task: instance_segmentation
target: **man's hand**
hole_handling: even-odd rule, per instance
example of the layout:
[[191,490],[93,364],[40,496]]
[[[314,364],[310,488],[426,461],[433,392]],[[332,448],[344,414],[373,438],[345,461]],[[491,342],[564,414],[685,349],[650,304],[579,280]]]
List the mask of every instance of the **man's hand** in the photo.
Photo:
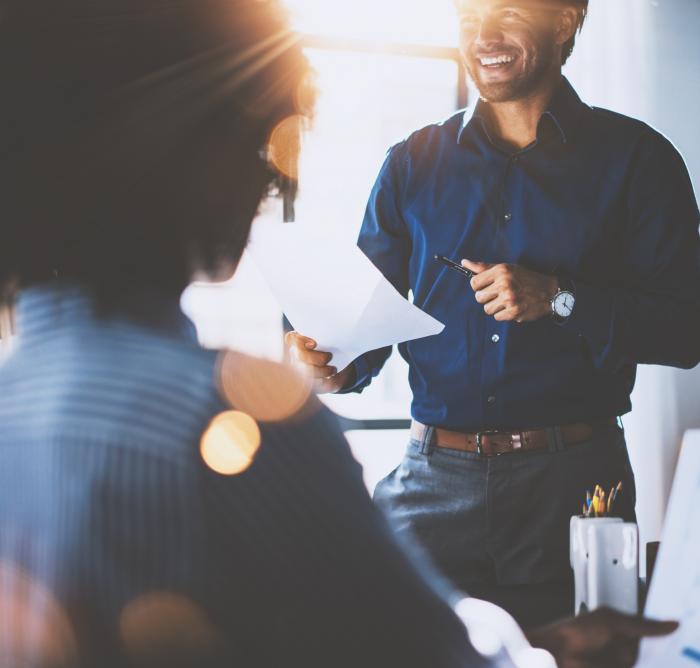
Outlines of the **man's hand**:
[[337,392],[349,384],[354,372],[352,365],[339,372],[336,367],[330,365],[332,357],[331,353],[316,350],[318,344],[312,339],[295,332],[290,332],[285,335],[285,342],[289,349],[292,359],[307,375],[313,379],[316,391],[320,393],[328,393]]
[[559,668],[627,668],[633,666],[637,658],[639,641],[642,637],[667,635],[678,629],[678,623],[654,621],[634,616],[625,615],[603,607],[591,613],[552,624],[537,630],[527,633],[528,639],[533,646],[545,649],[553,655]]
[[496,321],[514,321],[520,323],[538,320],[552,313],[551,300],[558,291],[558,281],[556,277],[537,273],[520,266],[508,264],[493,265],[462,259],[462,266],[477,274],[470,280],[478,303],[483,305],[486,313],[494,317]]

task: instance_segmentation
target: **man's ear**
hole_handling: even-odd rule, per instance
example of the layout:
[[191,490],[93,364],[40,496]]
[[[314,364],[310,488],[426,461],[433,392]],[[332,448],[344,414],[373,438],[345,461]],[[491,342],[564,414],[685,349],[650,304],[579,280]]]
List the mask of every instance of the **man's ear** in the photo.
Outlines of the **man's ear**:
[[574,7],[568,7],[560,10],[557,25],[556,43],[561,46],[570,40],[575,35],[579,25],[579,13]]

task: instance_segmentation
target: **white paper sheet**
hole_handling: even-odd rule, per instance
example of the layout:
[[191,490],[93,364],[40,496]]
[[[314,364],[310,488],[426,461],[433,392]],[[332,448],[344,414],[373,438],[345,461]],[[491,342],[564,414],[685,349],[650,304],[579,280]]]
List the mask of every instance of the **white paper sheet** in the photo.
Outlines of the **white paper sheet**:
[[693,431],[686,434],[677,469],[663,531],[660,549],[645,610],[646,615],[653,618],[676,620],[682,622],[679,630],[670,636],[642,641],[638,666],[672,668],[687,668],[700,667],[700,431]]
[[247,251],[253,258],[288,319],[297,331],[316,340],[319,349],[334,354],[331,364],[341,370],[363,353],[393,344],[438,334],[444,329],[444,325],[403,298],[366,256],[351,242],[308,230],[300,223],[284,225],[267,225],[255,228]]

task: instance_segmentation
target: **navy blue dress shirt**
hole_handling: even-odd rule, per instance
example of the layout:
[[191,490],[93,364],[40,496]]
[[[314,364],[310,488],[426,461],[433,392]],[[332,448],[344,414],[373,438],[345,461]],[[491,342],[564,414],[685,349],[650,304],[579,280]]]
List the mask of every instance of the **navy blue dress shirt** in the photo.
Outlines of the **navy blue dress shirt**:
[[[420,130],[391,149],[372,191],[358,244],[402,295],[412,293],[415,304],[447,325],[442,334],[401,344],[398,349],[410,366],[413,417],[426,424],[467,431],[539,427],[620,415],[629,411],[637,364],[648,363],[690,368],[700,360],[700,263],[699,214],[691,182],[682,158],[669,141],[642,122],[584,104],[565,79],[538,123],[537,140],[523,150],[508,149],[491,136],[479,105],[471,117],[464,113]],[[434,261],[434,254],[492,263],[511,263],[573,281],[576,298],[574,313],[563,326],[548,317],[529,324],[501,323],[485,314],[466,278]],[[347,391],[360,391],[376,376],[392,350],[387,348],[365,354],[354,362],[357,383]]]

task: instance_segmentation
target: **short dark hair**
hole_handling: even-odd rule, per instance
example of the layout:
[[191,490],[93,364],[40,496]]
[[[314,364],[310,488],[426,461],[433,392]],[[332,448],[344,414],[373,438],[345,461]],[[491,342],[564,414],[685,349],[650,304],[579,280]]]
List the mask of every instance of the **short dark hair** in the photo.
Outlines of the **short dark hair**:
[[573,36],[566,42],[562,45],[562,66],[566,63],[573,51],[575,45],[576,33],[580,33],[583,27],[588,11],[589,0],[555,0],[561,3],[575,6],[578,12],[578,24],[577,29]]
[[0,213],[0,297],[8,302],[16,289],[56,279],[88,287],[105,307],[120,302],[128,293],[146,288],[177,296],[197,270],[212,273],[225,264],[232,265],[241,257],[255,213],[274,176],[264,153],[270,133],[279,122],[297,113],[308,113],[313,97],[303,93],[309,66],[277,0],[0,0]]
[[[589,0],[549,0],[549,2],[565,5],[574,6],[577,10],[579,15],[577,28],[576,32],[580,33],[582,29],[587,15]],[[562,66],[566,63],[572,52],[575,44],[576,33],[563,45],[562,52]],[[460,0],[452,0],[458,12],[460,7]]]

